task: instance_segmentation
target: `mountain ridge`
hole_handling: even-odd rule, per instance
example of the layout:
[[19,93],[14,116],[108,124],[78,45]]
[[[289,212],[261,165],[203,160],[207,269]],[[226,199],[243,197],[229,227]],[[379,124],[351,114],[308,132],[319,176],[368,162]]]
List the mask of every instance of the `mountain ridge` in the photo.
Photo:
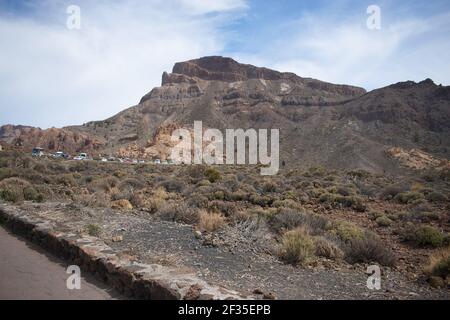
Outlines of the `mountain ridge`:
[[[20,141],[25,149],[32,148],[35,143],[41,143],[46,149],[50,146],[65,148],[67,152],[78,152],[83,149],[90,152],[126,155],[143,158],[168,158],[167,136],[159,137],[166,127],[192,126],[194,120],[203,120],[204,127],[223,128],[279,128],[281,132],[281,158],[287,166],[296,167],[323,165],[333,168],[357,168],[380,172],[396,166],[384,152],[389,148],[421,149],[435,156],[448,159],[450,147],[450,87],[438,86],[430,78],[420,82],[405,81],[367,92],[364,88],[347,85],[337,85],[296,75],[239,63],[230,58],[214,56],[175,63],[172,73],[163,73],[161,86],[144,95],[138,104],[102,121],[89,122],[81,126],[71,126],[47,131],[29,136],[30,129],[16,128],[0,129],[0,140],[15,144]],[[60,135],[55,134],[55,130],[62,130]],[[35,139],[38,134],[42,140]],[[64,143],[63,138],[71,142]]]

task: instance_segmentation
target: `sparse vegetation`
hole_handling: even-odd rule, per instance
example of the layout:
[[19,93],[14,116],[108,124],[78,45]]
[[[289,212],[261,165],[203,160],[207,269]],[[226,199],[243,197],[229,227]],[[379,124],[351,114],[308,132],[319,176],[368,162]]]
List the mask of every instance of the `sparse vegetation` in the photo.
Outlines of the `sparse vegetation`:
[[442,278],[443,280],[447,279],[450,275],[450,247],[446,247],[437,251],[431,255],[430,260],[428,265],[425,269],[425,272],[430,276],[434,276]]
[[282,236],[281,241],[281,247],[279,250],[279,255],[282,260],[288,263],[293,264],[301,264],[303,265],[308,263],[312,260],[315,255],[315,247],[314,242],[312,238],[303,228],[298,228],[287,232]]
[[416,227],[414,226],[409,227],[403,232],[403,236],[406,241],[410,241],[414,243],[419,246],[425,247],[429,246],[430,247],[438,247],[443,245],[445,237],[440,231],[433,227],[426,225]]
[[95,224],[89,224],[86,226],[86,230],[89,235],[92,236],[98,237],[100,234],[101,230],[100,226],[99,226]]
[[217,230],[224,225],[225,221],[224,217],[221,214],[212,212],[208,212],[204,210],[200,210],[199,215],[199,228],[203,231],[213,232]]
[[[264,237],[259,234],[255,240],[263,242],[265,238],[279,240],[278,258],[288,263],[302,265],[329,259],[339,263],[376,263],[393,266],[397,262],[390,249],[393,241],[404,240],[412,244],[404,250],[410,250],[409,256],[414,256],[414,249],[429,250],[450,244],[448,202],[449,189],[440,177],[440,173],[435,173],[431,182],[421,178],[407,179],[401,182],[363,172],[331,172],[319,167],[305,171],[289,170],[269,179],[260,175],[257,168],[247,167],[233,167],[128,165],[115,163],[100,164],[91,162],[64,162],[47,159],[34,159],[18,154],[13,157],[4,152],[0,157],[0,200],[19,204],[25,201],[41,202],[45,200],[71,202],[87,207],[112,208],[125,214],[138,213],[144,217],[159,219],[192,225],[198,230],[215,236],[219,232],[237,232],[238,228],[263,228]],[[100,227],[86,227],[86,233],[99,235]],[[383,240],[378,235],[383,234]]]

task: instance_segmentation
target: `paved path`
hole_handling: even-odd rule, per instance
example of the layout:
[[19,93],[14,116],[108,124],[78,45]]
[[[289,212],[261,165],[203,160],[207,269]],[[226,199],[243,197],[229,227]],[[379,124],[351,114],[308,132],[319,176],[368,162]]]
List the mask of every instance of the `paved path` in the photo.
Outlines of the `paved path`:
[[66,280],[70,275],[66,273],[67,263],[43,251],[42,249],[31,243],[13,235],[0,226],[0,299],[16,299],[51,300],[60,299],[67,300],[92,299],[99,300],[120,298],[119,295],[98,282],[89,275],[82,275],[81,286],[81,290],[69,290],[66,286]]

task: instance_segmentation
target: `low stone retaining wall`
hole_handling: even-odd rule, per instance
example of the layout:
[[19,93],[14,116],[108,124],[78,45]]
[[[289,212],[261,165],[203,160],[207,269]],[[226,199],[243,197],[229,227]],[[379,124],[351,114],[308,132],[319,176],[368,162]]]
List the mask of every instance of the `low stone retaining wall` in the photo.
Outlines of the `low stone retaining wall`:
[[188,300],[205,299],[251,299],[255,297],[243,295],[236,291],[210,285],[193,274],[182,273],[174,268],[153,264],[144,264],[119,257],[112,249],[101,240],[95,237],[85,236],[81,237],[76,234],[64,231],[64,226],[58,225],[23,212],[18,209],[13,209],[0,206],[0,223],[13,232],[26,238],[36,244],[71,263],[79,266],[83,271],[92,273],[99,279],[117,290],[126,296],[141,299],[184,299]]

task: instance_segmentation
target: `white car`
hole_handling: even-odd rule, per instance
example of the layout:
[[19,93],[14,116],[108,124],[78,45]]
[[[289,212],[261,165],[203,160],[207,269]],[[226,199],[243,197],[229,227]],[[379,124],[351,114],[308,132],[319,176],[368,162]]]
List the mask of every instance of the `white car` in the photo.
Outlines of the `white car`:
[[74,157],[74,160],[86,160],[88,158],[86,153],[80,153],[78,156]]

